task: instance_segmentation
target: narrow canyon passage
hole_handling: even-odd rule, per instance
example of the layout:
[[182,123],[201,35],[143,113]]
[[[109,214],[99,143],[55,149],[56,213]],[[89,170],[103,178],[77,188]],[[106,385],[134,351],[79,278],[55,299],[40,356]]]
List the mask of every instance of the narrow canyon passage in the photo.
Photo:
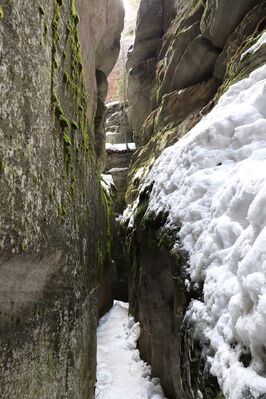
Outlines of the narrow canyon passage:
[[123,398],[130,399],[165,399],[163,392],[158,379],[150,377],[151,369],[147,364],[140,359],[139,352],[136,348],[136,344],[140,331],[139,323],[136,323],[133,317],[128,317],[128,304],[120,301],[115,301],[112,309],[100,320],[97,332],[97,377],[95,399],[119,399]]
[[266,399],[266,39],[266,0],[54,0],[36,1],[0,0],[0,399]]

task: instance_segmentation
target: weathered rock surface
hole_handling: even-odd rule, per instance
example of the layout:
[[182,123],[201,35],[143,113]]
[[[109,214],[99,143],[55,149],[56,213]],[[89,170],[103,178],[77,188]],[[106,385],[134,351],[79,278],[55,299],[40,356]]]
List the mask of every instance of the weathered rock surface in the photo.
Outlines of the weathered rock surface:
[[[81,18],[79,26],[79,32],[81,47],[82,58],[84,61],[85,78],[87,93],[92,94],[88,96],[88,116],[93,127],[96,143],[96,151],[99,169],[103,172],[105,159],[104,145],[105,139],[104,125],[105,119],[105,99],[107,92],[107,77],[114,66],[120,50],[120,37],[124,24],[124,13],[123,0],[76,0],[77,11]],[[97,102],[94,100],[97,96]]]
[[[173,64],[176,66],[173,72],[170,76],[170,83],[167,92],[169,92],[180,89],[183,89],[187,87],[210,77],[213,71],[214,67],[219,51],[213,47],[210,42],[199,35],[186,47],[185,51],[180,58],[179,62]],[[167,72],[164,76],[168,76]],[[161,95],[161,90],[159,95]]]
[[132,130],[128,122],[128,107],[126,103],[125,109],[122,101],[116,101],[106,105],[106,119],[105,123],[106,139],[106,143],[116,144],[128,142],[132,142]]
[[264,1],[262,3],[253,8],[244,18],[236,29],[228,38],[222,53],[219,56],[215,66],[214,75],[220,78],[224,78],[224,80],[227,84],[237,77],[241,78],[246,75],[259,66],[266,60],[265,48],[265,44],[261,46],[254,54],[249,54],[243,55],[259,38],[266,27],[266,5]]
[[192,343],[192,338],[190,334],[190,327],[185,325],[183,318],[186,307],[192,297],[199,298],[200,290],[196,285],[191,287],[189,293],[185,286],[188,256],[185,252],[180,250],[178,254],[171,253],[176,231],[166,230],[162,228],[167,215],[145,215],[148,202],[149,192],[143,192],[141,196],[134,227],[130,234],[130,242],[131,270],[129,288],[130,311],[141,324],[141,334],[138,344],[142,357],[152,365],[152,372],[154,376],[160,377],[167,398],[175,399],[180,397],[186,399],[198,398],[197,394],[200,390],[204,398],[214,398],[222,397],[219,392],[219,388],[215,379],[209,376],[206,369],[204,371],[201,355],[201,349],[198,342]]
[[136,148],[132,148],[132,142],[130,147],[127,147],[126,144],[119,146],[122,148],[119,148],[112,146],[106,150],[107,155],[106,164],[106,173],[107,173],[112,175],[116,190],[116,196],[115,200],[114,207],[115,212],[121,214],[125,208],[125,195],[127,187],[128,177],[128,168],[133,154]]
[[[141,144],[141,128],[143,123],[152,110],[158,107],[163,95],[175,90],[182,89],[208,78],[212,75],[215,63],[220,50],[214,47],[211,42],[201,36],[200,27],[200,22],[204,9],[201,2],[192,1],[191,4],[180,2],[162,4],[163,11],[156,2],[143,1],[139,11],[135,45],[128,55],[127,67],[129,72],[129,86],[128,90],[129,108],[129,120],[134,132],[134,139],[137,144]],[[160,21],[161,31],[158,27],[153,37],[152,28],[149,35],[145,26],[146,14],[149,7],[151,14],[156,21]],[[159,30],[162,35],[159,37]],[[138,114],[138,118],[133,117]]]
[[138,7],[138,1],[124,1],[125,12],[124,29],[121,35],[120,46],[121,47],[118,59],[112,71],[108,77],[108,93],[106,99],[106,104],[123,99],[123,95],[120,91],[122,78],[125,74],[125,69],[126,57],[128,50],[134,41],[134,37]]
[[266,27],[266,5],[264,1],[262,3],[253,8],[250,12],[246,14],[246,15],[238,26],[228,38],[222,51],[218,57],[216,63],[214,71],[214,75],[218,78],[223,79],[226,72],[226,67],[235,56],[246,46],[252,43],[252,39],[256,38]]
[[[135,145],[132,145],[132,130],[128,121],[128,108],[127,103],[124,107],[124,103],[120,101],[116,101],[111,103],[107,104],[106,121],[105,127],[106,131],[106,154],[105,173],[111,174],[113,179],[116,190],[114,205],[115,212],[121,214],[125,208],[125,194],[127,186],[128,176],[128,168],[133,154],[135,150]],[[128,145],[125,143],[131,143]]]
[[257,4],[262,2],[259,0],[234,0],[234,2],[229,2],[226,0],[208,0],[206,4],[204,15],[201,22],[201,31],[204,37],[208,39],[212,42],[214,46],[218,47],[223,48],[226,41],[229,36],[238,25],[246,14]]
[[[139,134],[143,123],[147,116],[149,115],[153,108],[154,99],[151,95],[151,91],[153,86],[153,82],[155,70],[156,60],[154,57],[142,62],[142,63],[135,67],[130,69],[128,81],[129,81],[128,90],[128,98],[130,103],[128,111],[128,116],[129,122],[132,127],[133,131],[134,142],[139,145],[140,139]],[[138,114],[138,118],[134,117]]]
[[[205,2],[176,0],[161,2],[163,13],[159,13],[159,2],[151,0],[142,0],[139,12],[136,38],[144,36],[143,42],[137,40],[128,55],[129,89],[129,121],[134,131],[134,138],[139,146],[132,158],[129,171],[129,183],[126,195],[126,201],[129,206],[124,218],[124,227],[130,254],[130,288],[129,295],[131,311],[141,323],[140,351],[145,360],[151,363],[154,375],[160,376],[167,398],[224,398],[216,379],[209,371],[206,360],[209,345],[195,340],[193,336],[193,326],[187,324],[183,318],[185,310],[192,298],[200,300],[203,293],[200,285],[185,290],[186,268],[186,255],[181,250],[175,253],[178,257],[172,256],[171,247],[175,241],[172,236],[178,232],[163,228],[167,215],[146,213],[149,201],[149,192],[142,192],[142,185],[155,161],[166,147],[173,144],[190,130],[214,105],[223,91],[233,82],[242,78],[266,61],[265,42],[253,52],[248,52],[265,31],[266,12],[264,1],[229,2],[209,0]],[[152,31],[147,35],[148,28],[145,24],[149,8],[150,15],[157,19],[158,28],[153,37]],[[135,206],[134,201],[138,196],[140,201],[134,212],[134,221],[127,225],[126,215],[130,214],[130,206]],[[162,29],[160,38],[158,32]]]
[[[3,13],[0,17],[0,181],[0,308],[1,316],[0,339],[0,397],[4,399],[11,398],[92,398],[94,389],[96,358],[96,330],[98,315],[112,298],[110,294],[101,304],[101,285],[110,286],[110,233],[107,212],[108,205],[104,197],[96,171],[96,153],[94,121],[97,105],[97,92],[99,101],[103,101],[106,90],[105,78],[96,80],[96,70],[105,76],[114,61],[112,53],[107,65],[100,59],[110,52],[110,45],[118,47],[119,31],[123,24],[117,20],[114,28],[112,18],[106,26],[107,2],[112,8],[112,15],[122,16],[120,1],[76,1],[81,21],[75,11],[74,1],[62,1],[47,0],[42,6],[35,2],[10,0],[1,4]],[[92,2],[99,19],[92,20]]]
[[107,171],[113,168],[124,168],[128,167],[133,153],[134,149],[130,148],[126,148],[126,144],[123,148],[119,149],[115,148],[111,148],[106,150],[107,156],[106,165],[106,169]]
[[77,11],[80,17],[79,32],[82,58],[84,63],[84,69],[87,93],[92,93],[88,96],[89,112],[89,118],[95,111],[95,99],[92,94],[97,93],[97,83],[94,75],[96,70],[101,70],[107,77],[112,69],[118,56],[120,47],[120,35],[122,31],[124,23],[124,10],[122,0],[76,0],[76,5]]

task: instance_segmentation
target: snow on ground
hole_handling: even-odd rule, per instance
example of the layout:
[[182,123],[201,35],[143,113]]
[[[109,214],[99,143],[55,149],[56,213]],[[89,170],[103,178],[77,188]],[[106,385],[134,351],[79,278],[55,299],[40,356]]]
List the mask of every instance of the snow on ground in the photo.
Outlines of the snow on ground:
[[131,150],[135,150],[136,148],[136,144],[134,143],[124,143],[116,144],[106,143],[105,146],[106,150],[121,151],[125,151],[129,148]]
[[[168,227],[181,223],[180,237],[184,247],[190,255],[190,276],[193,281],[204,280],[204,302],[193,301],[187,316],[196,323],[198,330],[208,338],[214,351],[214,356],[209,358],[212,373],[217,376],[227,399],[244,399],[243,391],[250,391],[256,399],[261,394],[266,394],[266,224],[266,64],[255,71],[247,78],[231,86],[211,112],[204,118],[183,138],[163,152],[156,162],[142,187],[154,182],[148,211],[169,211]],[[246,362],[242,362],[245,356]]]
[[97,333],[97,379],[95,395],[95,399],[165,399],[163,392],[158,379],[154,378],[150,379],[151,368],[139,358],[139,352],[136,348],[136,344],[139,337],[140,331],[139,323],[135,323],[134,317],[128,317],[128,304],[121,302],[115,301],[114,306],[100,321]]

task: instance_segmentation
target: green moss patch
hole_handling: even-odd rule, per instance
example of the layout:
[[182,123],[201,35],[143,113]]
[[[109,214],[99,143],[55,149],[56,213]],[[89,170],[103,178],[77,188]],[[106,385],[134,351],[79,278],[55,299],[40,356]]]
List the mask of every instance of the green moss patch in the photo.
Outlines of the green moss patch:
[[62,129],[65,129],[69,127],[69,123],[65,116],[64,115],[60,115],[59,120],[60,125]]
[[71,145],[71,141],[67,134],[65,133],[64,132],[63,137],[64,144],[68,146],[69,145],[70,146]]
[[73,120],[71,120],[71,128],[75,130],[79,129],[79,127],[77,123]]
[[59,116],[64,114],[63,110],[61,106],[57,104],[55,108],[55,112],[56,116],[61,117]]
[[39,6],[39,12],[41,16],[44,16],[45,14],[44,8],[41,6]]

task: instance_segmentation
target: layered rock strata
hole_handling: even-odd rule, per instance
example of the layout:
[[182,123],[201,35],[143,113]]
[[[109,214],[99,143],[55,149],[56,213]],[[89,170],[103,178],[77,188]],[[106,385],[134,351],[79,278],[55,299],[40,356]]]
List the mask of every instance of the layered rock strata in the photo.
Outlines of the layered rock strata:
[[128,105],[123,103],[122,101],[114,101],[106,105],[106,118],[105,123],[106,143],[116,144],[128,142],[132,142],[133,137],[132,136],[132,130],[129,124],[128,119]]
[[128,168],[133,154],[135,150],[135,146],[132,142],[132,130],[128,122],[128,109],[127,105],[120,101],[116,101],[106,105],[106,121],[105,125],[106,135],[106,154],[105,173],[111,174],[116,188],[115,203],[114,208],[117,213],[121,214],[125,207],[125,193],[127,188],[128,176]]

